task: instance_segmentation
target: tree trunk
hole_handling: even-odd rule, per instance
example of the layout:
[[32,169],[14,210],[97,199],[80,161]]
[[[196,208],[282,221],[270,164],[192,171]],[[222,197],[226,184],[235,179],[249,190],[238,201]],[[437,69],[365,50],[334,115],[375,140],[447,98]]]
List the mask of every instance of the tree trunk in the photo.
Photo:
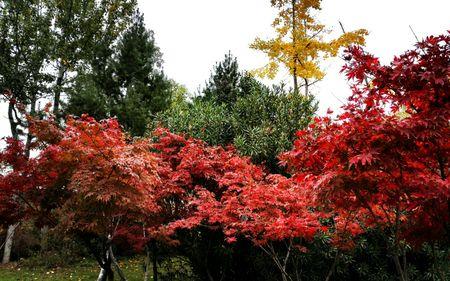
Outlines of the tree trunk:
[[[30,102],[30,111],[29,115],[33,117],[35,117],[36,113],[36,109],[37,95],[38,94],[34,93],[31,95]],[[28,129],[28,131],[26,140],[25,153],[27,159],[30,157],[31,145],[32,144],[33,136],[30,132]]]
[[110,281],[114,280],[114,273],[111,268],[112,258],[111,259],[110,245],[110,241],[108,238],[108,241],[103,245],[103,249],[101,255],[98,255],[95,251],[90,248],[89,248],[94,255],[101,269],[98,276],[97,281]]
[[[4,244],[4,250],[2,262],[3,264],[11,262],[10,261],[10,257],[13,241],[13,239],[15,231],[17,224],[15,225],[9,225],[6,236]],[[10,99],[8,106],[8,118],[9,120],[11,133],[13,138],[17,140],[19,137],[17,129],[18,123],[18,122],[20,122],[15,120],[14,111],[14,104]],[[10,89],[9,91],[8,89],[4,91],[9,95],[11,95]]]
[[60,115],[59,111],[60,107],[60,103],[62,88],[63,81],[66,70],[66,69],[62,64],[60,61],[60,65],[58,70],[58,74],[55,87],[54,101],[53,108],[53,113],[55,116],[56,120],[59,120]]
[[17,224],[13,224],[15,225],[10,225],[8,228],[4,245],[4,252],[3,256],[2,263],[5,264],[10,262],[10,257],[13,243],[13,239],[16,227],[19,225]]
[[[297,27],[296,22],[296,14],[295,7],[297,0],[293,0],[291,1],[292,9],[292,44],[294,51],[296,48],[296,35],[295,35]],[[294,66],[292,71],[294,86],[294,94],[299,94],[298,80],[297,73],[298,56],[296,52],[293,57],[294,62]]]
[[111,265],[109,265],[109,269],[106,270],[107,276],[107,281],[114,281],[114,273],[111,267]]
[[154,241],[152,242],[153,258],[153,281],[158,281],[158,277],[157,262],[157,251],[156,242]]
[[113,281],[114,279],[114,273],[111,267],[111,262],[110,260],[101,265],[101,269],[98,276],[97,281]]
[[325,281],[329,281],[331,278],[339,261],[339,256],[340,258],[339,252],[337,252],[334,259],[333,263],[326,277]]
[[20,120],[15,120],[16,117],[13,115],[15,115],[15,111],[14,102],[10,101],[9,100],[8,109],[8,117],[10,125],[11,134],[14,139],[17,140],[19,139],[19,134],[17,129]]
[[114,279],[114,273],[112,269],[111,268],[107,269],[101,268],[101,270],[98,276],[97,281],[113,281]]
[[106,270],[102,268],[101,269],[98,276],[97,281],[106,281]]
[[46,252],[48,249],[48,235],[49,227],[47,226],[43,226],[40,231],[41,232],[40,243],[40,247],[42,252]]
[[294,66],[293,73],[294,89],[294,93],[296,96],[299,92],[298,81],[297,75],[296,66]]
[[113,253],[112,248],[110,245],[109,252],[110,258],[114,267],[116,270],[119,276],[121,281],[127,281],[125,274],[123,272],[119,266],[119,265]]
[[143,269],[144,267],[144,281],[148,281],[149,279],[149,275],[150,259],[151,259],[150,255],[150,251],[148,246],[145,247],[146,251],[146,257],[145,259]]
[[[19,134],[18,127],[19,125],[24,126],[17,113],[15,106],[16,103],[10,100],[8,106],[8,118],[10,125],[11,135],[15,140],[19,140]],[[4,251],[2,261],[3,264],[10,262],[10,258],[13,242],[15,230],[20,223],[17,223],[8,227],[6,238],[4,244]],[[25,153],[25,157],[29,158],[30,151],[31,147],[30,147],[32,136],[28,131]],[[30,114],[33,115],[36,113],[36,94],[32,94],[31,99]],[[5,94],[8,96],[12,96],[11,90],[5,88]]]
[[408,278],[406,274],[406,268],[402,268],[402,266],[400,262],[400,259],[398,254],[397,254],[393,257],[395,265],[397,273],[398,273],[400,281],[409,281]]
[[308,96],[309,94],[309,80],[305,78],[304,80],[305,82],[305,96]]
[[282,281],[292,281],[292,279],[288,273],[287,270],[287,266],[290,255],[291,247],[292,249],[292,244],[293,240],[291,238],[290,241],[286,255],[283,261],[281,261],[275,251],[274,247],[270,244],[268,245],[268,249],[267,249],[262,246],[259,247],[265,252],[265,253],[269,255],[276,265],[280,271],[282,279]]

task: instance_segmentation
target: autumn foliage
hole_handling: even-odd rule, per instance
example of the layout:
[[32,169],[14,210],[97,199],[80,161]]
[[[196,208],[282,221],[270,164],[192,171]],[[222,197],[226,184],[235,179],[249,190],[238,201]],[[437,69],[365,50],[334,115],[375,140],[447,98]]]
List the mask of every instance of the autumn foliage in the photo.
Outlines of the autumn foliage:
[[249,158],[239,156],[233,148],[211,147],[202,141],[190,139],[160,129],[155,132],[159,139],[153,146],[160,154],[164,164],[160,171],[161,179],[165,184],[161,191],[177,202],[189,202],[183,206],[171,203],[172,208],[166,208],[172,214],[177,214],[178,218],[169,223],[166,230],[170,233],[177,229],[184,228],[190,229],[203,224],[222,228],[229,242],[235,241],[238,235],[246,236],[256,243],[262,243],[272,240],[281,240],[292,237],[302,237],[311,239],[318,230],[323,229],[318,220],[319,213],[310,212],[307,198],[299,185],[294,184],[285,176],[266,173],[263,167],[252,164]]
[[[362,228],[381,227],[390,229],[397,240],[402,239],[415,243],[441,238],[449,221],[448,204],[450,183],[448,177],[449,169],[449,119],[450,115],[449,98],[448,64],[450,56],[449,36],[429,37],[414,50],[394,59],[391,65],[382,67],[377,59],[358,48],[348,49],[347,56],[349,63],[343,68],[348,78],[355,82],[352,95],[342,114],[333,122],[329,117],[319,118],[307,130],[299,132],[293,150],[282,155],[282,159],[289,167],[297,181],[313,191],[318,202],[336,214],[338,220],[350,218],[359,224],[351,229],[348,224],[336,223],[347,228],[342,230],[352,235],[361,233]],[[371,83],[364,84],[369,76]]]
[[35,187],[34,181],[29,179],[34,178],[34,171],[36,163],[35,159],[28,160],[24,153],[24,147],[23,143],[12,138],[6,138],[6,146],[4,150],[0,152],[0,166],[3,171],[7,171],[0,174],[0,225],[5,226],[16,222],[28,216],[20,203],[22,194],[27,191]]
[[[150,241],[176,242],[178,229],[190,230],[202,226],[222,230],[228,242],[232,243],[239,237],[250,239],[257,247],[272,242],[298,238],[309,242],[322,233],[331,236],[334,245],[341,249],[351,249],[360,235],[371,229],[381,230],[392,242],[392,254],[397,257],[405,253],[404,242],[418,247],[425,242],[444,240],[449,236],[450,168],[450,101],[449,65],[450,57],[450,34],[427,38],[414,49],[396,58],[388,65],[381,65],[378,59],[358,47],[351,47],[345,52],[346,64],[343,71],[352,83],[353,93],[340,115],[317,118],[306,130],[299,131],[292,150],[279,155],[281,161],[291,175],[271,174],[261,165],[252,164],[248,157],[240,156],[233,147],[208,146],[205,142],[172,133],[160,127],[148,138],[132,139],[125,134],[116,119],[97,121],[85,115],[78,119],[68,118],[63,130],[51,121],[33,120],[31,128],[38,141],[33,146],[41,149],[38,157],[29,159],[24,156],[23,143],[7,139],[7,145],[0,155],[3,171],[0,177],[0,212],[3,225],[33,215],[43,224],[61,227],[71,236],[100,238],[112,243],[116,237],[125,237],[140,250]],[[405,269],[396,261],[397,270],[405,281]]]

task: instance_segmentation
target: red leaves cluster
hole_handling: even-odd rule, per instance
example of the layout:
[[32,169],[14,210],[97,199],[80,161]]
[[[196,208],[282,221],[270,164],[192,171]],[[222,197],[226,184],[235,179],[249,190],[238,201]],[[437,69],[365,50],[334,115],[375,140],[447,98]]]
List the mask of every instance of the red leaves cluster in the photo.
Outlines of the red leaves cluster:
[[[127,139],[116,119],[111,119],[98,122],[84,115],[80,120],[68,119],[64,130],[60,130],[50,121],[40,121],[33,124],[32,129],[42,128],[35,134],[39,136],[42,131],[47,133],[39,141],[46,143],[45,147],[37,158],[29,159],[18,157],[24,153],[19,142],[11,143],[2,155],[2,160],[11,162],[12,171],[3,176],[0,181],[2,194],[10,189],[16,194],[7,198],[14,199],[23,191],[28,197],[32,197],[33,202],[26,202],[27,209],[45,220],[45,223],[58,226],[71,233],[89,233],[104,237],[113,236],[118,229],[140,224],[142,232],[143,217],[158,210],[155,200],[155,187],[159,185],[155,158],[147,141],[132,141]],[[2,208],[9,208],[2,203]]]
[[[325,118],[318,119],[315,124],[308,129],[299,133],[293,150],[281,156],[282,161],[287,164],[296,179],[317,196],[316,204],[326,207],[335,218],[339,235],[339,225],[347,227],[343,231],[353,235],[361,233],[361,227],[380,227],[393,231],[396,239],[405,238],[417,244],[425,240],[441,238],[449,221],[450,182],[448,177],[450,170],[450,141],[450,95],[449,66],[450,58],[449,35],[430,37],[418,45],[416,50],[410,51],[397,58],[388,66],[381,66],[377,59],[356,47],[348,51],[349,63],[344,69],[348,77],[355,80],[354,93],[336,121]],[[341,220],[359,223],[360,227],[350,227]]]
[[282,175],[272,175],[265,172],[262,167],[252,164],[249,158],[239,156],[233,148],[212,147],[201,141],[192,139],[187,139],[159,128],[155,133],[158,139],[152,146],[159,155],[161,162],[159,174],[164,185],[160,191],[165,193],[162,200],[165,204],[167,214],[160,217],[171,218],[167,227],[163,228],[165,234],[172,234],[174,230],[182,228],[191,228],[201,225],[208,225],[212,227],[221,227],[230,242],[234,241],[238,235],[245,235],[257,243],[294,237],[312,238],[316,232],[322,228],[317,218],[319,213],[310,212],[308,201],[300,187]]
[[[142,141],[128,141],[116,119],[111,119],[98,122],[88,117],[84,117],[80,120],[69,119],[66,128],[60,141],[50,146],[42,153],[42,157],[49,159],[54,166],[53,170],[65,179],[62,185],[55,187],[66,191],[70,194],[60,209],[66,219],[63,223],[67,229],[79,231],[91,231],[95,233],[99,233],[105,237],[114,234],[115,230],[123,224],[138,222],[142,222],[142,216],[148,212],[154,212],[157,207],[153,199],[155,187],[159,184],[159,179],[156,173],[156,161],[150,150],[149,143]],[[60,180],[50,184],[58,184]],[[56,188],[50,185],[49,188]]]
[[12,138],[6,138],[6,148],[0,152],[0,178],[0,225],[5,226],[15,223],[21,218],[26,216],[26,214],[20,203],[20,198],[29,190],[35,187],[34,177],[36,161],[28,159],[25,154],[25,148],[23,143]]
[[[156,130],[151,139],[131,140],[126,137],[115,118],[98,122],[86,116],[78,120],[69,119],[63,131],[50,121],[35,121],[31,127],[44,149],[36,159],[27,159],[21,142],[9,140],[7,147],[0,155],[3,171],[0,177],[0,211],[3,224],[19,218],[18,214],[5,215],[12,209],[21,210],[26,206],[73,233],[91,233],[102,237],[115,236],[133,240],[139,248],[150,238],[168,239],[180,228],[189,229],[202,225],[222,229],[230,242],[242,235],[258,244],[292,238],[312,239],[317,232],[328,231],[334,233],[334,241],[342,247],[352,247],[355,236],[373,227],[389,230],[396,241],[405,239],[418,245],[423,241],[442,237],[449,223],[450,173],[450,130],[449,35],[428,38],[414,49],[397,58],[389,66],[382,66],[376,58],[355,47],[347,51],[348,64],[343,70],[354,83],[352,95],[342,114],[335,121],[329,117],[317,118],[309,128],[298,133],[292,150],[280,156],[281,162],[288,167],[293,177],[267,173],[261,166],[253,165],[248,158],[239,156],[233,148],[212,147],[201,141],[173,134],[163,129]],[[26,195],[33,200],[18,204]]]

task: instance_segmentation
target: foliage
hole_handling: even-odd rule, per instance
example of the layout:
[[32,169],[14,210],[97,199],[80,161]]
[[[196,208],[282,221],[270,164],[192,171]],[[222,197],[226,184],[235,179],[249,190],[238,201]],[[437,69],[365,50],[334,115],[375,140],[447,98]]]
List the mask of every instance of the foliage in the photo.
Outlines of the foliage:
[[[52,40],[50,27],[51,23],[51,13],[45,7],[42,1],[0,1],[1,10],[0,25],[0,86],[1,90],[8,89],[13,92],[17,101],[29,105],[32,99],[36,99],[42,96],[48,92],[46,83],[52,78],[43,72],[42,68],[48,59]],[[33,44],[36,48],[30,48]]]
[[69,102],[66,108],[66,113],[80,116],[85,113],[89,114],[99,120],[115,116],[128,132],[135,136],[142,136],[153,114],[164,109],[169,105],[171,93],[176,84],[167,79],[162,70],[162,54],[156,45],[153,32],[147,29],[144,24],[143,15],[136,11],[133,16],[131,25],[122,35],[117,45],[117,51],[110,50],[101,61],[96,60],[92,61],[92,71],[82,70],[76,79],[74,86],[69,92]]
[[[288,241],[286,260],[293,248],[306,251],[297,239],[312,241],[317,234],[331,235],[333,244],[343,251],[354,248],[358,238],[373,228],[383,234],[386,250],[394,259],[395,267],[402,281],[414,275],[413,268],[399,261],[400,256],[406,257],[409,243],[418,248],[426,241],[441,241],[445,239],[448,223],[448,147],[446,137],[449,133],[448,83],[448,36],[432,37],[418,44],[418,48],[399,57],[389,66],[381,66],[376,59],[356,47],[349,49],[349,63],[345,70],[350,79],[356,79],[353,95],[335,122],[330,117],[318,118],[305,130],[299,131],[293,149],[280,156],[293,174],[292,178],[267,173],[260,167],[254,165],[228,148],[208,147],[202,142],[183,138],[163,131],[156,148],[161,152],[168,153],[173,172],[172,177],[173,187],[183,187],[183,196],[176,202],[190,202],[183,211],[182,219],[169,223],[168,234],[177,229],[192,229],[205,224],[223,229],[229,243],[244,235],[271,256],[282,274],[283,280],[288,280],[287,264],[281,260],[274,245],[275,241]],[[398,116],[397,110],[406,110],[408,116]],[[365,84],[366,76],[371,78],[371,84]]]
[[[302,238],[308,240],[313,240],[315,234],[326,229],[319,222],[320,212],[315,213],[310,210],[309,199],[303,191],[300,185],[293,184],[289,179],[284,176],[266,173],[262,167],[252,164],[249,158],[239,156],[232,148],[212,147],[206,145],[203,141],[192,139],[187,139],[171,133],[166,130],[158,129],[153,133],[157,139],[153,146],[161,160],[168,164],[161,164],[160,176],[165,185],[163,200],[165,214],[159,218],[169,218],[157,231],[158,235],[163,235],[166,240],[178,230],[183,229],[196,229],[204,225],[208,226],[213,230],[218,227],[222,229],[228,242],[234,242],[240,237],[246,237],[265,250],[266,244],[271,249],[270,241],[282,241],[287,239]],[[208,231],[201,231],[202,235],[208,235]],[[222,269],[222,274],[226,274],[226,270]],[[224,275],[220,278],[231,278]]]
[[23,143],[12,138],[6,138],[6,146],[4,150],[0,152],[0,167],[2,171],[0,175],[0,216],[1,218],[0,225],[4,226],[15,223],[29,215],[23,208],[24,207],[17,198],[23,198],[23,194],[36,187],[37,183],[34,180],[36,161],[33,159],[28,160],[28,158],[25,154],[25,147]]
[[[65,201],[60,202],[60,222],[68,232],[82,232],[90,233],[103,237],[114,236],[115,230],[134,216],[152,211],[155,206],[151,199],[152,187],[158,183],[155,160],[151,154],[146,143],[139,141],[128,143],[117,121],[113,119],[99,123],[88,117],[84,117],[80,120],[69,119],[65,130],[60,132],[59,140],[45,149],[40,156],[41,165],[45,167],[47,163],[52,165],[47,172],[51,177],[47,185],[46,192],[54,189],[58,192],[69,193],[60,197]],[[63,186],[60,185],[60,177],[64,177]]]
[[[159,181],[156,171],[156,160],[152,154],[148,143],[141,141],[128,142],[116,119],[111,119],[100,122],[84,115],[80,120],[68,119],[64,130],[58,129],[52,120],[34,120],[30,129],[44,148],[38,158],[24,162],[27,166],[33,164],[32,171],[28,177],[18,177],[25,182],[20,189],[9,181],[20,170],[15,168],[2,179],[2,194],[10,188],[13,192],[8,198],[18,197],[24,201],[26,207],[41,223],[64,230],[66,236],[79,239],[85,244],[109,277],[112,276],[111,265],[112,259],[111,244],[118,234],[134,227],[142,227],[148,214],[156,211],[157,207],[154,200],[154,189]],[[138,246],[142,240],[132,240],[130,244]],[[31,202],[23,194],[31,197]]]
[[123,30],[125,30],[128,25],[129,20],[135,9],[136,5],[136,0],[128,0],[98,1],[94,0],[84,1],[62,1],[48,0],[46,8],[52,12],[53,18],[52,32],[54,40],[53,50],[51,54],[53,64],[49,65],[55,69],[53,92],[53,112],[57,118],[61,117],[60,106],[62,94],[65,94],[65,87],[70,86],[68,78],[78,73],[80,67],[86,64],[96,68],[103,70],[112,51],[114,44]]
[[[367,228],[376,228],[386,230],[388,247],[394,259],[401,280],[408,280],[407,264],[401,265],[397,257],[406,255],[406,242],[418,247],[425,241],[439,241],[448,236],[449,214],[448,206],[449,198],[449,148],[448,143],[450,110],[449,103],[448,63],[450,57],[449,34],[436,37],[429,37],[424,41],[417,44],[417,48],[395,58],[391,65],[381,66],[378,60],[357,47],[351,48],[348,53],[349,63],[344,69],[350,79],[354,79],[353,95],[336,121],[332,121],[329,117],[319,118],[307,129],[299,132],[292,151],[284,154],[282,158],[294,175],[294,179],[313,193],[318,205],[332,213],[336,230],[335,242],[344,247],[352,247],[355,236],[364,233]],[[396,113],[404,108],[409,116],[401,118]],[[363,83],[367,77],[371,78],[370,84]]]
[[94,79],[95,77],[89,74],[79,74],[72,88],[67,90],[70,98],[68,103],[65,109],[66,112],[72,114],[76,116],[80,116],[85,113],[87,113],[91,116],[97,120],[101,120],[108,116],[108,108],[109,110],[108,98],[105,94],[97,85]]
[[[39,111],[38,104],[39,99],[48,95],[50,91],[49,84],[52,80],[52,76],[43,70],[51,56],[53,40],[51,29],[52,14],[46,6],[45,1],[11,1],[0,1],[0,90],[2,94],[0,101],[8,102],[8,118],[12,137],[16,139],[26,134],[27,124],[24,113],[35,115]],[[29,145],[29,139],[26,144]]]
[[[227,145],[232,143],[242,155],[251,156],[256,163],[266,163],[271,170],[278,171],[277,158],[278,154],[291,148],[296,131],[306,127],[309,123],[317,108],[314,98],[310,96],[306,97],[287,93],[282,85],[269,89],[247,73],[241,74],[238,83],[233,82],[236,77],[229,73],[227,75],[223,74],[221,79],[231,76],[233,80],[226,83],[218,78],[221,82],[216,85],[213,78],[209,85],[209,94],[195,99],[191,102],[187,100],[179,100],[171,105],[169,109],[157,115],[153,127],[162,126],[169,128],[173,132],[184,133],[192,137],[201,139],[212,145]],[[237,88],[233,91],[239,94],[234,101],[230,100],[220,103],[217,96],[220,91],[216,90],[221,85],[228,85],[233,84]],[[223,65],[231,64],[232,59],[228,55],[226,60],[218,64],[222,69],[226,69]],[[219,75],[213,73],[212,78]]]
[[[128,255],[145,250],[144,268],[148,272],[151,258],[160,270],[160,279],[254,280],[280,278],[284,281],[298,279],[319,280],[359,278],[385,280],[393,279],[396,271],[400,280],[448,279],[449,232],[450,115],[449,88],[450,34],[429,37],[387,65],[354,44],[363,44],[364,30],[347,33],[326,43],[322,31],[326,28],[314,21],[314,12],[320,10],[320,1],[272,0],[280,12],[274,24],[279,36],[270,41],[256,40],[253,47],[269,54],[270,64],[261,74],[273,76],[280,64],[287,67],[295,79],[294,93],[287,92],[281,87],[268,88],[247,73],[239,71],[237,59],[228,53],[215,67],[201,97],[189,99],[183,87],[167,79],[162,69],[162,55],[155,43],[153,32],[145,27],[142,14],[134,10],[135,1],[0,1],[0,83],[8,108],[12,137],[6,139],[0,154],[0,228],[19,222],[16,251],[26,257],[40,251],[29,260],[27,265],[60,264],[71,261],[59,252],[85,254],[79,243],[94,257],[109,279],[113,278],[112,266],[118,264],[112,250]],[[310,80],[324,77],[318,65],[322,59],[336,55],[342,46],[350,46],[345,54],[346,65],[343,70],[352,84],[353,92],[341,115],[312,118],[317,107],[312,96],[298,94],[297,76],[303,78],[307,87]],[[79,115],[59,123],[61,94],[70,95],[65,113]],[[39,244],[37,231],[49,225],[51,245]],[[50,104],[40,111],[39,99],[53,93],[54,115],[49,114]],[[134,136],[142,136],[156,113],[147,137],[131,138],[124,130]],[[35,148],[37,156],[29,156]]]
[[274,39],[266,40],[258,38],[249,46],[252,48],[264,52],[269,58],[269,62],[265,67],[254,71],[262,77],[266,76],[273,79],[277,73],[280,65],[284,66],[294,78],[294,92],[298,93],[299,88],[297,76],[305,80],[305,94],[309,94],[307,85],[313,80],[321,80],[324,74],[319,65],[322,59],[336,56],[340,48],[348,46],[352,44],[364,44],[364,36],[367,35],[367,31],[362,29],[351,32],[347,32],[337,38],[330,41],[325,40],[326,27],[315,20],[313,12],[321,10],[321,0],[304,1],[296,0],[271,0],[272,5],[280,11],[272,24],[277,34]]
[[157,125],[161,125],[168,128],[174,132],[182,132],[187,134],[192,137],[200,139],[205,141],[212,145],[225,144],[229,143],[232,139],[232,127],[229,112],[225,105],[218,105],[211,101],[207,101],[195,100],[191,103],[183,99],[182,101],[175,103],[167,110],[157,115],[154,126]]
[[240,88],[240,82],[242,74],[240,73],[237,58],[235,57],[229,52],[225,57],[223,61],[216,63],[213,69],[210,79],[207,83],[206,87],[202,90],[204,95],[201,99],[209,100],[213,100],[220,104],[224,103],[228,105],[233,104],[242,92]]
[[317,105],[313,97],[308,97],[296,95],[292,93],[286,93],[283,88],[275,88],[272,90],[260,92],[256,91],[251,93],[243,98],[239,98],[233,108],[231,121],[234,134],[233,143],[242,155],[251,156],[252,160],[258,163],[265,163],[272,171],[279,171],[277,155],[282,152],[289,150],[292,146],[292,142],[295,136],[296,131],[306,127],[310,122],[317,108]]

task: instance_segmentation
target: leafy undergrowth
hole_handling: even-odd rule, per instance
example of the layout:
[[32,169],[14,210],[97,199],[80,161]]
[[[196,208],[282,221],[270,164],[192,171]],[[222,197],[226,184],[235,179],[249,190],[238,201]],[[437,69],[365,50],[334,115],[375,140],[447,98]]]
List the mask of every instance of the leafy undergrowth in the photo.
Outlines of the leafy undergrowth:
[[[95,261],[91,260],[85,260],[77,264],[69,267],[48,269],[44,267],[36,267],[34,268],[22,266],[19,264],[10,264],[6,266],[0,266],[0,281],[11,281],[46,280],[58,281],[67,280],[96,280],[99,272],[99,268]],[[127,277],[130,281],[143,279],[142,260],[140,257],[131,259],[119,261],[121,267]]]

